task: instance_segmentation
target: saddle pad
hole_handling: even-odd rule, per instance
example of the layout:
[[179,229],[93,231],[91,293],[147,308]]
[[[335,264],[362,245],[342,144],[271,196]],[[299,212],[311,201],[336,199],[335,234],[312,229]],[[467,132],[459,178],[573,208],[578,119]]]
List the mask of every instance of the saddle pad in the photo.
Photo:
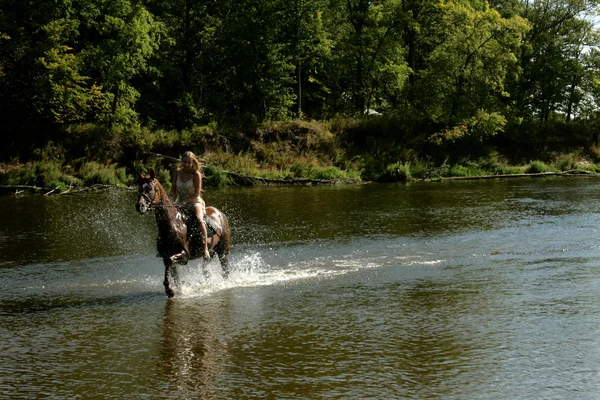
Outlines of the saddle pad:
[[207,237],[210,238],[214,236],[219,231],[220,227],[213,219],[209,217],[205,214],[204,217],[204,222],[207,228]]

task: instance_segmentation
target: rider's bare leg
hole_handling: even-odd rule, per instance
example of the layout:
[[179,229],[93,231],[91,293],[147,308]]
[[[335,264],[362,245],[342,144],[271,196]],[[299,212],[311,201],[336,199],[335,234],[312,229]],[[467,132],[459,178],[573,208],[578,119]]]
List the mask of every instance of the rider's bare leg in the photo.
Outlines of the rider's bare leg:
[[208,249],[208,243],[207,230],[206,226],[204,222],[203,208],[201,204],[197,203],[194,206],[195,211],[199,221],[202,233],[203,240],[204,252],[203,258],[207,261],[210,257],[210,255]]

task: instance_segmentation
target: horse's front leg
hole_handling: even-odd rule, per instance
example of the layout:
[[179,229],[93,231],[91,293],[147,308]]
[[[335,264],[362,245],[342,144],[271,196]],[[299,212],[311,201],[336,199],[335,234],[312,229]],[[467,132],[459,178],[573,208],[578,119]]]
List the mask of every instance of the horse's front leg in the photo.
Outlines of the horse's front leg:
[[189,259],[188,253],[184,250],[183,250],[178,253],[174,254],[170,257],[171,262],[174,264],[186,265],[188,263]]
[[170,270],[173,265],[173,263],[170,257],[164,257],[163,260],[165,267],[165,274],[163,283],[165,287],[165,291],[166,295],[170,298],[174,297],[175,293],[175,291],[171,288],[170,284],[169,277]]
[[176,265],[172,265],[170,269],[171,273],[171,276],[175,287],[177,291],[181,291],[182,284],[181,279],[179,275],[179,270]]
[[175,287],[180,290],[181,286],[181,281],[177,270],[175,264],[180,264],[184,265],[188,263],[189,259],[188,253],[184,250],[169,257],[164,257],[163,260],[165,267],[165,275],[164,282],[165,290],[168,297],[174,297],[175,291],[170,285],[169,276],[169,272],[173,279]]

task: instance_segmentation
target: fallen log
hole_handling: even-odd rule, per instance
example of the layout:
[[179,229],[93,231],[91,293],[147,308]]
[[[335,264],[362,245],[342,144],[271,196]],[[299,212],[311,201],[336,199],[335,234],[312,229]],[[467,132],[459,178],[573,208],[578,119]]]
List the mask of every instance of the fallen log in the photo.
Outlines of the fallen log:
[[14,191],[14,195],[18,195],[23,193],[26,191],[31,191],[38,192],[44,189],[40,187],[27,185],[0,185],[0,192],[7,193],[5,192],[10,192]]
[[245,175],[229,171],[223,170],[220,172],[227,174],[232,179],[232,183],[241,186],[253,186],[258,184],[267,185],[324,185],[347,184],[353,184],[360,182],[355,180],[331,179],[322,179],[300,178],[291,178],[291,177],[280,179],[267,178]]
[[[583,175],[587,176],[594,177],[600,176],[600,174],[588,171],[582,170],[568,170],[570,171],[558,172],[530,173],[516,174],[500,174],[492,175],[470,176],[444,177],[440,180],[474,180],[497,179],[511,178],[534,177],[562,176],[579,176]],[[423,181],[429,181],[432,179],[426,179]]]

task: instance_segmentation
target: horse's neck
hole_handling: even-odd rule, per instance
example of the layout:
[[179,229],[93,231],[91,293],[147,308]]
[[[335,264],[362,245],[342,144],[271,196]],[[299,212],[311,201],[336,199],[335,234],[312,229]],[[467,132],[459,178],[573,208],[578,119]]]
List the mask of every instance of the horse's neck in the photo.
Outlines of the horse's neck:
[[168,226],[174,220],[174,216],[177,212],[176,208],[169,198],[164,188],[160,184],[159,189],[160,200],[157,206],[155,212],[156,217],[159,227],[164,226]]
[[160,183],[158,183],[159,192],[160,200],[159,204],[163,206],[167,209],[172,208],[173,204],[169,198],[166,191]]

